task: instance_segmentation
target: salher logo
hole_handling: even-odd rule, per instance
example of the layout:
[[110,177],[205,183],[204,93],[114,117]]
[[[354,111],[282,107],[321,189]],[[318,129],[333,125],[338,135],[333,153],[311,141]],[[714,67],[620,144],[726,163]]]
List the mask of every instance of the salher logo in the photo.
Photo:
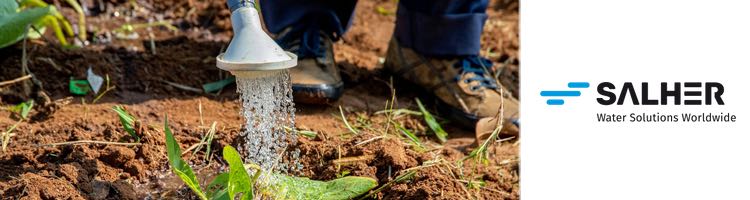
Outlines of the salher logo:
[[[540,95],[544,97],[557,97],[555,98],[549,99],[546,101],[547,105],[562,105],[566,102],[560,97],[577,97],[581,95],[581,91],[575,90],[544,90],[546,91],[541,91]],[[587,82],[570,82],[567,84],[568,88],[579,88],[577,89],[585,88],[589,88],[590,84]]]
[[[709,107],[696,112],[688,112],[676,113],[664,110],[659,110],[660,106],[699,106],[726,105],[722,96],[725,91],[724,86],[719,82],[661,82],[651,85],[647,82],[636,83],[630,82],[624,82],[620,87],[610,82],[601,82],[596,85],[596,103],[603,106],[613,106],[634,105],[639,107],[630,107],[628,112],[608,112],[607,108],[596,112],[594,118],[598,122],[613,123],[626,122],[635,123],[642,122],[646,123],[693,122],[712,122],[737,122],[737,115],[726,111],[721,111],[722,107]],[[567,89],[559,90],[544,90],[539,93],[543,97],[548,97],[546,104],[552,106],[565,105],[565,98],[581,96],[583,90],[590,87],[590,82],[568,82]]]

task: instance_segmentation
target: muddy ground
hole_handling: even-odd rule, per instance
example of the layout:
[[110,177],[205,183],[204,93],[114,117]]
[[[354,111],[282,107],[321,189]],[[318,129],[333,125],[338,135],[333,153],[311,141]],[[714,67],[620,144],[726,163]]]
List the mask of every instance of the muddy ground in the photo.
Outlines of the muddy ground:
[[[219,150],[225,145],[237,144],[244,121],[239,115],[240,107],[233,84],[214,94],[199,93],[175,85],[199,88],[203,84],[224,79],[230,75],[215,68],[215,56],[226,47],[232,33],[224,1],[186,0],[106,1],[87,1],[90,44],[84,48],[66,49],[60,47],[52,35],[27,42],[27,66],[34,76],[31,80],[0,87],[0,100],[4,108],[34,98],[36,105],[29,120],[20,123],[13,134],[5,152],[0,153],[0,198],[5,199],[131,199],[194,198],[168,169],[164,142],[163,119],[169,115],[170,126],[184,150],[199,142],[212,122],[217,122],[218,128],[209,159],[204,159],[205,151],[183,155],[205,180],[225,165]],[[357,7],[355,20],[351,29],[335,46],[336,60],[343,70],[347,89],[341,100],[326,106],[297,105],[297,129],[318,132],[317,138],[300,138],[301,161],[306,166],[300,173],[313,179],[328,180],[344,174],[376,178],[381,185],[391,181],[406,169],[422,166],[415,177],[405,182],[396,183],[372,196],[381,199],[518,199],[518,139],[495,143],[490,149],[490,163],[476,166],[473,161],[465,161],[461,168],[455,163],[477,147],[472,132],[450,123],[443,124],[451,138],[444,144],[439,144],[419,116],[407,116],[397,119],[407,128],[415,131],[429,148],[425,151],[417,151],[394,133],[381,137],[387,131],[385,115],[378,113],[392,96],[386,77],[380,73],[381,63],[394,26],[396,2],[388,0],[361,0]],[[501,80],[516,96],[518,89],[518,2],[501,0],[492,2],[488,12],[489,16],[482,41],[483,55],[489,57],[504,74]],[[84,79],[89,66],[99,75],[108,75],[114,88],[96,102],[94,95],[74,96],[67,90],[70,78]],[[127,143],[135,141],[122,128],[116,114],[110,109],[116,105],[122,105],[141,121],[142,144],[135,146],[90,143],[49,145],[55,143],[86,140]],[[19,43],[0,50],[0,81],[10,80],[21,76],[23,44]],[[119,39],[113,31],[125,23],[142,23],[150,20],[169,19],[180,31],[174,32],[162,27],[137,30],[138,40]],[[396,84],[396,107],[417,110],[412,91]],[[0,113],[0,128],[3,132],[20,119],[5,108]],[[339,116],[339,105],[344,109],[347,120],[360,127],[359,134],[353,134],[347,129]],[[74,11],[63,4],[62,11],[75,25]]]

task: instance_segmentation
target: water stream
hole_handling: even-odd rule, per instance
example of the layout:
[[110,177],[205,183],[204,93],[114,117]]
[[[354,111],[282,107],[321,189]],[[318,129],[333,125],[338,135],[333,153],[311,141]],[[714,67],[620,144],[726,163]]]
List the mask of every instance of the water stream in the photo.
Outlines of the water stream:
[[260,76],[250,77],[236,76],[237,88],[242,104],[241,114],[246,120],[246,126],[241,136],[245,141],[238,149],[246,155],[245,162],[257,164],[266,171],[273,171],[285,173],[301,170],[302,165],[298,162],[299,150],[288,148],[290,144],[297,143],[297,134],[289,129],[295,127],[295,112],[289,75],[288,70],[279,70],[266,73]]

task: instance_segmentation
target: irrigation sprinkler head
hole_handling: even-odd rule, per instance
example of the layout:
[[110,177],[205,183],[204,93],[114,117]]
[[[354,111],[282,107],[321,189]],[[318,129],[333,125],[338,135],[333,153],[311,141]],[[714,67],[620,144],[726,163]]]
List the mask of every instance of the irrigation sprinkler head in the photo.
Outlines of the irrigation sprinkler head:
[[292,53],[284,51],[281,47],[264,32],[262,28],[258,11],[254,7],[254,2],[249,0],[228,0],[227,3],[232,11],[231,18],[234,35],[226,51],[217,56],[217,67],[224,70],[229,71],[237,77],[247,77],[252,78],[266,76],[273,74],[279,70],[287,69],[297,65],[297,56]]

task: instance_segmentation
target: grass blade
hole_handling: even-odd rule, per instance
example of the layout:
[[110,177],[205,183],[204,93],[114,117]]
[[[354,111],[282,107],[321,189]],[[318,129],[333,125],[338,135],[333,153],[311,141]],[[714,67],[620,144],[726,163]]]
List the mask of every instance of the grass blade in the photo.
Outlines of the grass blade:
[[[224,159],[228,162],[230,170],[227,185],[228,194],[230,199],[235,199],[236,194],[242,193],[241,200],[253,200],[253,183],[250,177],[245,169],[242,161],[239,154],[233,147],[229,146],[224,146],[223,153]],[[255,173],[260,173],[259,171]]]
[[25,119],[27,118],[29,113],[34,105],[34,101],[32,100],[28,100],[10,108],[10,111],[19,115],[21,119]]
[[201,189],[198,181],[192,169],[181,157],[182,154],[179,146],[172,133],[168,123],[168,118],[165,117],[164,127],[169,163],[172,167],[173,170],[180,178],[200,199],[204,200],[208,200],[206,196]]
[[125,110],[124,107],[120,106],[114,106],[112,109],[117,113],[123,127],[132,137],[136,138],[136,143],[140,141],[140,137],[136,134],[136,132],[134,128],[136,119]]
[[407,136],[407,137],[415,146],[416,150],[420,151],[424,151],[426,148],[420,141],[418,137],[417,137],[412,133],[408,130],[402,126],[394,122],[395,123],[393,123],[396,128],[400,130],[400,132]]
[[425,121],[430,128],[435,134],[440,141],[442,143],[446,142],[448,134],[443,130],[441,126],[431,114],[426,109],[418,98],[415,98],[416,101],[420,110],[422,113]]
[[351,126],[348,122],[348,121],[345,116],[343,110],[341,106],[339,106],[339,109],[341,117],[347,128],[350,131],[355,134],[358,134],[358,131]]
[[221,173],[214,178],[212,182],[207,185],[206,189],[208,192],[208,196],[213,200],[228,200],[230,199],[227,191],[227,186],[229,178],[229,173]]

